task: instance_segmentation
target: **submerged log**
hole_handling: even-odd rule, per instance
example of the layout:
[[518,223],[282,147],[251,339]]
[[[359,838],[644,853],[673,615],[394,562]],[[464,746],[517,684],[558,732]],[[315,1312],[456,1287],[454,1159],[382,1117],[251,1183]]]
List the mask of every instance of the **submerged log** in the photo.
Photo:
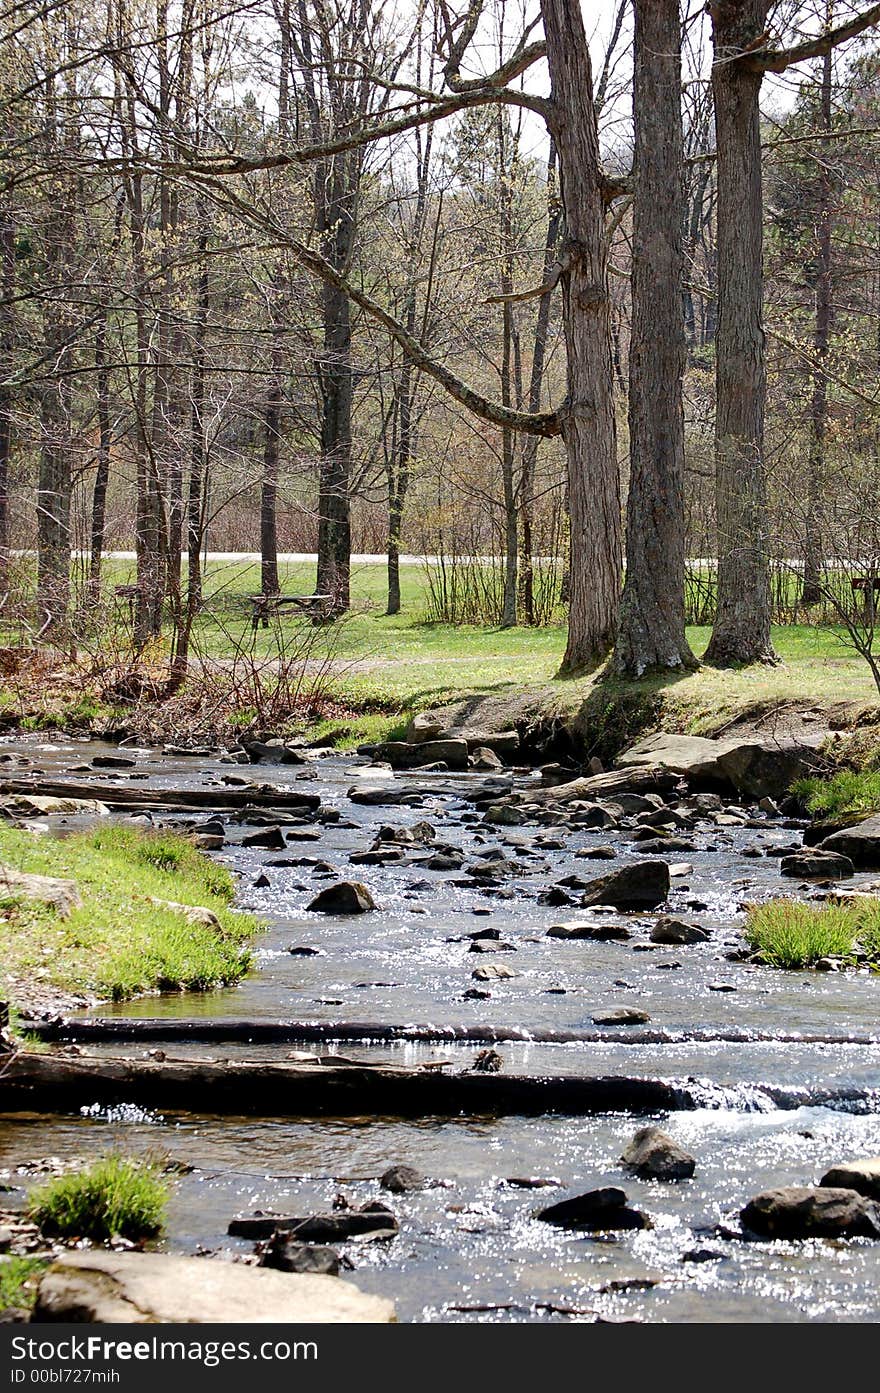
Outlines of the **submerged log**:
[[244,787],[154,788],[108,783],[36,778],[0,780],[0,796],[61,797],[100,801],[109,807],[142,810],[178,808],[236,810],[255,806],[277,808],[302,808],[314,811],[320,807],[320,796],[310,793],[281,789],[269,785]]
[[852,1045],[880,1045],[878,1032],[788,1032],[747,1027],[696,1028],[675,1030],[659,1027],[531,1029],[520,1027],[431,1023],[398,1025],[372,1021],[304,1021],[292,1019],[240,1019],[232,1017],[88,1017],[27,1022],[28,1032],[48,1043],[119,1044],[192,1043],[210,1044],[351,1043],[420,1043],[492,1045],[502,1043],[557,1044],[580,1043],[619,1043],[624,1045],[706,1043],[774,1043]]
[[83,1107],[131,1104],[162,1111],[290,1117],[375,1115],[401,1117],[562,1113],[572,1115],[613,1112],[654,1113],[697,1105],[681,1101],[680,1090],[665,1081],[622,1077],[524,1076],[470,1072],[454,1074],[393,1066],[374,1068],[367,1064],[317,1067],[307,1064],[248,1062],[162,1061],[91,1057],[71,1058],[20,1052],[0,1074],[0,1109],[4,1112],[36,1111],[79,1112]]
[[[563,1114],[573,1116],[610,1113],[655,1114],[713,1106],[736,1106],[735,1089],[717,1088],[704,1079],[678,1081],[622,1076],[520,1075],[466,1071],[457,1073],[355,1062],[317,1067],[313,1064],[190,1060],[139,1060],[93,1056],[70,1058],[20,1051],[0,1071],[0,1112],[79,1112],[83,1109],[128,1104],[168,1113],[281,1117],[399,1117]],[[789,1088],[764,1085],[760,1091],[778,1107],[851,1105],[863,1111],[871,1090],[851,1088]]]

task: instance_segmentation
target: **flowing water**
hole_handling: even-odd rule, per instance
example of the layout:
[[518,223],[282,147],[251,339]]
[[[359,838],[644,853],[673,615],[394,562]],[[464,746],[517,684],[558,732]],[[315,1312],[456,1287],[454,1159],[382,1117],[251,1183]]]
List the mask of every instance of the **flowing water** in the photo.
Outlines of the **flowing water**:
[[[799,843],[801,833],[757,814],[749,828],[701,826],[691,836],[698,850],[671,856],[693,867],[674,879],[670,910],[711,928],[710,943],[674,948],[648,946],[650,916],[613,915],[632,930],[623,943],[546,938],[549,925],[591,913],[539,904],[537,894],[573,872],[588,880],[621,862],[575,860],[575,850],[594,843],[630,850],[620,831],[487,827],[466,796],[481,776],[391,776],[349,756],[317,758],[306,768],[233,769],[216,761],[136,752],[141,787],[203,787],[207,798],[229,772],[320,794],[323,808],[339,810],[339,824],[312,819],[290,827],[284,852],[244,848],[240,839],[255,829],[224,812],[227,844],[217,857],[239,875],[239,903],[267,919],[254,973],[236,989],[100,1007],[101,1017],[306,1022],[333,1036],[332,1023],[390,1026],[386,1039],[370,1044],[339,1028],[346,1057],[469,1065],[480,1045],[452,1039],[461,1030],[506,1037],[498,1047],[508,1072],[624,1074],[687,1080],[702,1107],[655,1119],[698,1158],[694,1180],[661,1185],[627,1177],[617,1159],[641,1117],[294,1121],[145,1116],[134,1109],[87,1111],[81,1118],[11,1118],[0,1123],[0,1167],[45,1155],[82,1156],[115,1145],[167,1154],[194,1168],[176,1179],[167,1243],[171,1250],[251,1253],[254,1245],[224,1236],[232,1214],[259,1208],[302,1213],[326,1210],[341,1190],[355,1203],[379,1195],[377,1177],[392,1163],[414,1164],[435,1184],[391,1200],[402,1229],[393,1242],[346,1245],[360,1287],[392,1296],[403,1320],[556,1320],[745,1321],[868,1320],[880,1318],[880,1244],[865,1242],[748,1243],[733,1235],[742,1203],[771,1184],[810,1184],[833,1162],[880,1153],[880,1033],[876,977],[865,973],[786,973],[730,960],[724,954],[741,946],[742,903],[797,888],[778,876],[778,859],[743,852]],[[465,849],[467,867],[498,846],[517,869],[498,886],[471,885],[466,873],[425,870],[418,849],[405,866],[350,866],[348,856],[369,846],[379,824],[432,823],[439,839]],[[541,1204],[603,1184],[617,1184],[654,1219],[654,1229],[599,1238],[560,1232],[532,1217]],[[308,913],[304,906],[324,884],[310,857],[369,884],[380,911],[339,918]],[[168,1057],[283,1058],[292,1050],[327,1053],[326,1041],[246,1044],[216,1040],[164,1043]],[[7,744],[53,776],[106,751],[95,744]],[[617,1006],[636,1006],[652,1018],[644,1031],[595,1028],[592,1015]],[[502,962],[522,975],[486,985],[488,999],[466,999],[475,967]],[[372,807],[349,801],[352,787],[412,790],[408,805]],[[465,934],[496,927],[516,952],[473,954]],[[526,1191],[503,1183],[513,1176],[555,1179],[561,1187]],[[821,1088],[847,1093],[834,1109],[817,1105]],[[102,1052],[140,1055],[146,1046],[96,1044]],[[291,956],[291,946],[319,949],[315,956]]]

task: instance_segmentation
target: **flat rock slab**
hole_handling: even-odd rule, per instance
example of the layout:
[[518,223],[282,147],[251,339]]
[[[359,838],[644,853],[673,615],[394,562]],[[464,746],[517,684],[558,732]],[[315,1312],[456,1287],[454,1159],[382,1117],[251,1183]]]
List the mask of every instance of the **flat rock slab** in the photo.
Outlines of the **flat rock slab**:
[[816,765],[818,748],[824,737],[824,731],[802,738],[752,738],[732,737],[721,740],[659,732],[640,741],[618,759],[619,769],[663,770],[680,775],[696,786],[706,784],[731,788],[738,793],[757,798],[780,796],[798,778]]
[[816,849],[783,856],[780,865],[780,875],[807,879],[814,878],[842,879],[854,875],[854,863],[849,857],[836,852]]
[[82,907],[82,900],[74,881],[24,873],[0,864],[0,900],[27,900],[45,905],[53,910],[62,918],[67,918],[74,908]]
[[64,1254],[40,1280],[33,1322],[158,1323],[389,1323],[396,1319],[391,1301],[364,1293],[351,1283],[332,1276],[289,1273],[200,1258],[96,1251]]

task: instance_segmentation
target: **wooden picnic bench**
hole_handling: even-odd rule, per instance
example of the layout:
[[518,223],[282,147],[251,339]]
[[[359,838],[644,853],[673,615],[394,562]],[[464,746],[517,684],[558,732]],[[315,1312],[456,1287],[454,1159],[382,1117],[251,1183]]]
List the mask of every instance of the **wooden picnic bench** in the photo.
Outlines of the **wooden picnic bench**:
[[306,615],[314,620],[323,620],[328,616],[332,600],[332,596],[321,594],[290,596],[285,596],[278,594],[262,594],[248,597],[253,607],[251,625],[254,632],[261,623],[263,628],[268,628],[270,616],[279,614],[287,609]]

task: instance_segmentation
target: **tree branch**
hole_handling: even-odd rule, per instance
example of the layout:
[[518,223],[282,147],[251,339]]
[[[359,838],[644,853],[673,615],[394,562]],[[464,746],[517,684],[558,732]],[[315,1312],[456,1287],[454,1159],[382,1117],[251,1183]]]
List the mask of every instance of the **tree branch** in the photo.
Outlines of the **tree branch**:
[[795,64],[829,53],[836,47],[880,22],[880,4],[875,4],[866,11],[844,24],[801,44],[785,49],[746,52],[736,60],[751,71],[780,73]]

